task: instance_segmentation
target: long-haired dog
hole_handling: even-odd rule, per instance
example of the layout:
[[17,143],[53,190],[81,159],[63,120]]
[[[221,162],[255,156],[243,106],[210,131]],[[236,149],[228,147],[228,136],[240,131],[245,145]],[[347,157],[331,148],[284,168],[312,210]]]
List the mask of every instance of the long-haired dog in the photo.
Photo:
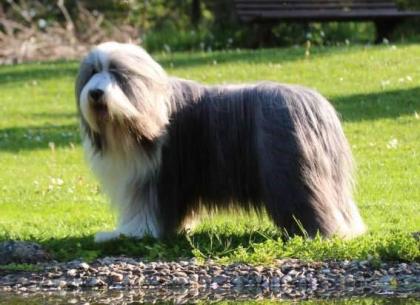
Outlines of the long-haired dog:
[[94,239],[99,242],[116,238],[120,236],[141,237],[148,235],[163,237],[185,228],[204,210],[216,210],[238,208],[260,212],[266,211],[276,225],[291,234],[302,234],[302,227],[310,237],[318,232],[324,236],[336,235],[349,238],[364,233],[365,227],[352,197],[352,176],[353,170],[351,153],[336,112],[326,99],[316,92],[303,87],[266,82],[250,85],[207,86],[191,81],[169,77],[157,63],[139,46],[109,42],[95,47],[82,62],[76,85],[76,94],[81,123],[83,143],[89,163],[118,212],[118,224],[115,231],[98,233]]

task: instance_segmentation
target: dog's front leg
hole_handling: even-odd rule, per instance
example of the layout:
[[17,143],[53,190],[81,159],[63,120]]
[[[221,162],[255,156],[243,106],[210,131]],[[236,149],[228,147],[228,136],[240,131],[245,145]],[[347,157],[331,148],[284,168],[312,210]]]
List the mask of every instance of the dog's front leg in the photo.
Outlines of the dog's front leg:
[[137,200],[132,200],[125,205],[120,205],[119,218],[117,228],[112,231],[98,232],[95,236],[95,242],[99,243],[117,239],[122,235],[128,237],[141,239],[145,236],[151,236],[157,238],[161,236],[161,225],[156,214],[157,203],[155,193],[148,190],[142,194],[142,198],[133,198]]
[[100,232],[96,233],[94,239],[96,243],[106,242],[112,240],[117,239],[122,236],[133,238],[141,239],[145,236],[151,236],[157,238],[159,237],[159,229],[158,225],[154,216],[146,213],[142,214],[139,213],[135,216],[129,221],[125,223],[121,223],[116,229],[112,231],[108,231]]

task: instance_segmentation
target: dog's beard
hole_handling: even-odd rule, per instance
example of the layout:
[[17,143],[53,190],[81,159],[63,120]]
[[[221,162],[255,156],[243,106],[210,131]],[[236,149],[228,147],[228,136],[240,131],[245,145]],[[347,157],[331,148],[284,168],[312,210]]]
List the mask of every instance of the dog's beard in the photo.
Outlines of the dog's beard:
[[163,134],[163,129],[157,124],[145,113],[138,112],[136,116],[121,116],[119,112],[117,116],[116,114],[106,110],[106,114],[95,112],[94,117],[97,130],[92,129],[92,131],[104,139],[110,148],[112,147],[116,149],[126,148],[132,148],[135,146],[148,144],[152,142]]
[[141,119],[135,118],[116,119],[108,114],[106,118],[98,117],[96,125],[97,130],[90,129],[90,137],[96,139],[101,142],[101,148],[113,153],[128,155],[137,148],[147,148],[161,133],[160,130],[156,130],[153,134],[149,133],[154,131],[153,126],[146,126]]

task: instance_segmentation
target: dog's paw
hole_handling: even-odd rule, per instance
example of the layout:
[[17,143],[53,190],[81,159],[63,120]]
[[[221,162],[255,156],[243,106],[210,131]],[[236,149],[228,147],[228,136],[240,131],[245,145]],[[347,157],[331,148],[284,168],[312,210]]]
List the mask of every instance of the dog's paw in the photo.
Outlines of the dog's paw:
[[104,232],[100,232],[96,233],[94,239],[95,243],[101,243],[117,239],[122,235],[119,231],[106,231]]

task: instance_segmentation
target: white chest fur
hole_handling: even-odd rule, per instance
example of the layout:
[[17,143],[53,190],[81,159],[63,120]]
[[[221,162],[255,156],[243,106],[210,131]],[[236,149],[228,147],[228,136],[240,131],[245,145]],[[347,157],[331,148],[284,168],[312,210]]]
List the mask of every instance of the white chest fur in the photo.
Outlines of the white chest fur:
[[89,139],[85,139],[84,146],[87,160],[90,165],[92,170],[100,182],[104,192],[110,199],[112,207],[118,212],[118,220],[117,229],[112,232],[103,232],[96,235],[96,241],[104,241],[115,238],[122,234],[131,237],[142,237],[149,234],[158,238],[160,231],[160,226],[156,217],[157,201],[156,190],[153,184],[149,183],[152,176],[159,166],[160,158],[151,159],[141,152],[137,152],[130,155],[121,155],[113,153],[95,153]]

